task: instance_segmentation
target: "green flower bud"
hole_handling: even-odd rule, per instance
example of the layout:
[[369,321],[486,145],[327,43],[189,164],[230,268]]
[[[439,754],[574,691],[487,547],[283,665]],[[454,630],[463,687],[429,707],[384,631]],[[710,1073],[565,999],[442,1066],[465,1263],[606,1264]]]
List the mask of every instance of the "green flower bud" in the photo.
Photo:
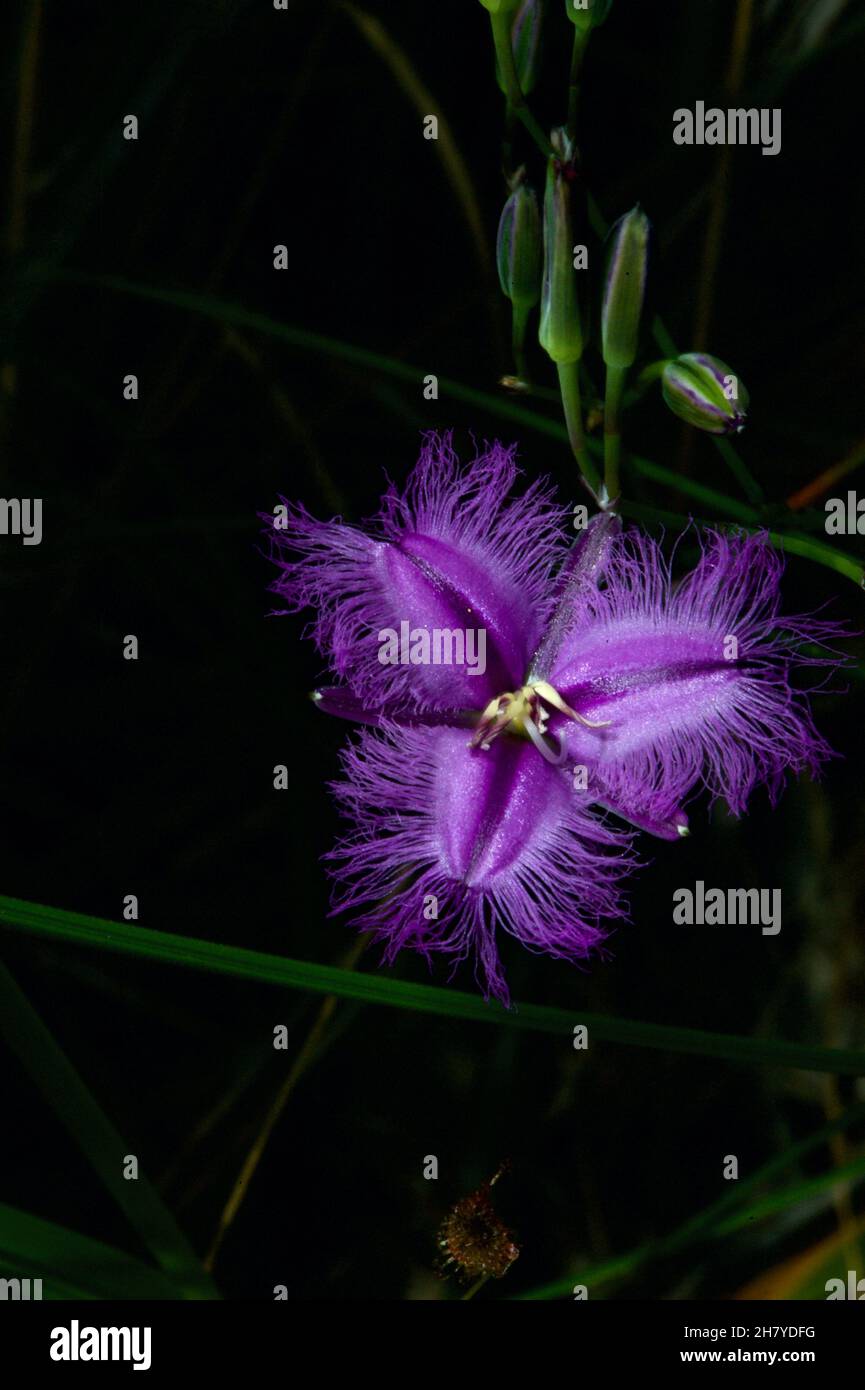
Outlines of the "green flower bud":
[[513,10],[517,7],[519,0],[480,0],[480,3],[492,14],[506,14]]
[[569,19],[581,32],[586,33],[602,24],[607,17],[612,4],[612,0],[566,0],[566,12]]
[[602,340],[603,360],[609,367],[626,368],[633,364],[637,351],[639,327],[645,288],[650,227],[649,220],[638,205],[616,223],[611,232],[602,309]]
[[564,129],[553,131],[552,142],[558,154],[548,160],[545,191],[543,232],[544,258],[539,334],[539,343],[555,363],[574,363],[582,356],[583,342],[578,302],[571,209],[570,178],[572,174],[573,148]]
[[[521,92],[526,95],[532,91],[537,81],[540,58],[544,0],[522,0],[513,18],[511,28],[511,45]],[[507,87],[503,80],[497,58],[496,65],[497,84],[507,97]]]
[[689,353],[667,361],[662,374],[662,393],[667,406],[679,417],[695,427],[716,435],[736,434],[744,427],[749,398],[746,389],[729,367],[717,358],[704,353]]
[[539,206],[535,191],[521,181],[508,198],[500,218],[497,240],[497,267],[503,292],[515,305],[534,306],[540,298],[542,266],[542,236]]

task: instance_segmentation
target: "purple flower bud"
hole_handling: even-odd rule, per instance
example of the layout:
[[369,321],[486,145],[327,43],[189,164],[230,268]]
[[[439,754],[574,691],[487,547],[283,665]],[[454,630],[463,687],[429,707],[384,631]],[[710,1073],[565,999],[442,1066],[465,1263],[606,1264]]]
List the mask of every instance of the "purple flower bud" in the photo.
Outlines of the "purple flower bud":
[[744,427],[749,398],[745,387],[728,366],[716,357],[703,353],[687,353],[667,362],[662,375],[662,391],[665,402],[676,415],[695,427],[716,435],[736,434]]

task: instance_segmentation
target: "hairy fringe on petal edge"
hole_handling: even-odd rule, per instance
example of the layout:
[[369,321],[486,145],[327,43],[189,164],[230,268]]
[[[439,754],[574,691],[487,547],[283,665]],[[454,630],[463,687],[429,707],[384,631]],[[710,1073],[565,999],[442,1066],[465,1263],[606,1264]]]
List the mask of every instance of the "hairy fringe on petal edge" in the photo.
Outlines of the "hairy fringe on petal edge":
[[[611,561],[589,624],[641,619],[661,630],[668,625],[694,629],[722,641],[727,635],[736,635],[742,660],[731,703],[694,730],[669,729],[648,748],[625,757],[618,769],[604,769],[610,787],[632,797],[639,788],[643,804],[660,817],[697,785],[708,789],[713,800],[723,796],[734,814],[741,814],[754,787],[765,783],[773,805],[781,792],[787,772],[817,774],[823,762],[835,754],[814,726],[808,696],[821,687],[793,686],[793,672],[814,667],[835,671],[846,661],[828,642],[850,635],[843,623],[824,620],[813,614],[781,615],[780,581],[785,563],[764,534],[704,532],[702,557],[695,568],[676,586],[658,544],[638,531],[628,531],[614,544]],[[802,650],[806,643],[818,648],[817,655]]]
[[[448,876],[442,865],[434,820],[436,730],[389,729],[383,733],[365,731],[343,753],[345,780],[332,786],[343,811],[354,819],[356,825],[325,858],[336,880],[333,913],[363,908],[354,925],[374,932],[375,939],[385,943],[384,959],[391,964],[402,948],[414,948],[430,962],[433,952],[452,956],[454,968],[468,957],[474,958],[476,978],[487,996],[493,994],[507,1006],[509,998],[496,943],[497,930],[509,932],[530,949],[576,962],[599,950],[606,933],[604,919],[625,918],[618,880],[636,864],[630,850],[632,835],[615,830],[574,796],[556,829],[528,849],[518,862],[481,889]],[[429,920],[423,914],[434,898],[438,916]]]
[[283,501],[288,516],[279,527],[265,514],[271,559],[281,572],[270,588],[287,606],[277,612],[296,612],[310,606],[318,611],[307,631],[336,674],[348,681],[355,693],[380,703],[407,700],[422,708],[424,702],[412,688],[411,668],[379,663],[376,634],[397,621],[382,585],[380,560],[384,546],[397,546],[406,535],[419,534],[440,539],[469,556],[494,578],[502,599],[511,594],[514,608],[529,614],[531,628],[539,628],[551,600],[550,575],[566,546],[565,509],[554,502],[550,483],[533,481],[519,497],[508,496],[519,474],[512,449],[494,443],[465,468],[460,467],[448,436],[429,435],[402,495],[391,483],[383,497],[380,515],[371,521],[369,534],[335,519],[321,523],[302,507]]

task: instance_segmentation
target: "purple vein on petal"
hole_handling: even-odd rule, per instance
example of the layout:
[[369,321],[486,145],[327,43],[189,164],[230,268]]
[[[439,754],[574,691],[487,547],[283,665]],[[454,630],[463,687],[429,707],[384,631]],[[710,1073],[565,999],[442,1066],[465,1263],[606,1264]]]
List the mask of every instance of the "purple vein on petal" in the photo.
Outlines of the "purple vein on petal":
[[[610,720],[602,730],[569,724],[560,731],[574,760],[594,769],[611,802],[630,808],[632,816],[666,821],[682,799],[705,786],[740,814],[754,785],[765,782],[774,800],[788,771],[816,771],[831,751],[813,725],[806,693],[792,684],[792,672],[815,661],[799,651],[803,641],[821,642],[840,633],[839,626],[808,615],[787,618],[779,613],[782,561],[763,536],[709,534],[700,564],[674,589],[668,567],[654,541],[631,531],[616,545],[603,590],[598,592],[585,624],[560,653],[551,679],[567,701],[589,718]],[[736,638],[736,659],[724,660],[725,643]],[[828,651],[821,663],[831,667],[838,659]]]
[[[333,786],[340,803],[354,820],[354,828],[328,856],[337,880],[334,911],[363,909],[356,926],[374,931],[385,944],[389,962],[407,945],[427,956],[440,951],[457,961],[474,957],[484,990],[508,1001],[495,935],[500,930],[513,934],[528,948],[572,960],[584,959],[604,940],[604,920],[624,916],[618,882],[632,864],[629,835],[614,830],[588,809],[572,789],[570,778],[545,763],[526,742],[501,740],[487,754],[469,750],[460,730],[392,729],[380,734],[364,730],[343,754],[345,780]],[[437,915],[430,919],[424,908],[433,899]]]
[[[290,507],[283,527],[268,527],[272,558],[281,570],[272,588],[293,612],[310,605],[318,611],[310,633],[336,673],[373,706],[404,698],[422,707],[477,707],[520,680],[530,652],[541,631],[550,596],[550,576],[564,550],[563,529],[564,509],[554,502],[549,482],[534,481],[518,497],[510,494],[518,473],[512,450],[493,444],[465,469],[460,467],[447,437],[428,436],[420,459],[401,494],[391,484],[368,533],[338,521],[318,522],[302,508]],[[412,629],[481,627],[491,635],[491,658],[485,674],[470,675],[466,668],[379,662],[379,633],[388,629],[400,633],[403,621]]]

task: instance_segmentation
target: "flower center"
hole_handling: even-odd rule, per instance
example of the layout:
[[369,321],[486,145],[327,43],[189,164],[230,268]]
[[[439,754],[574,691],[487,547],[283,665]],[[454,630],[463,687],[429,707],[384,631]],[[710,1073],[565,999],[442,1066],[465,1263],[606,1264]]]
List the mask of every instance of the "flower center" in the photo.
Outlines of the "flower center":
[[487,750],[494,739],[506,731],[522,736],[527,736],[546,760],[556,765],[563,763],[566,757],[566,751],[561,741],[551,746],[552,736],[546,732],[551,708],[570,719],[591,728],[605,727],[611,721],[591,721],[573,710],[551,684],[540,679],[521,686],[516,692],[506,692],[490,701],[482,713],[469,746]]

